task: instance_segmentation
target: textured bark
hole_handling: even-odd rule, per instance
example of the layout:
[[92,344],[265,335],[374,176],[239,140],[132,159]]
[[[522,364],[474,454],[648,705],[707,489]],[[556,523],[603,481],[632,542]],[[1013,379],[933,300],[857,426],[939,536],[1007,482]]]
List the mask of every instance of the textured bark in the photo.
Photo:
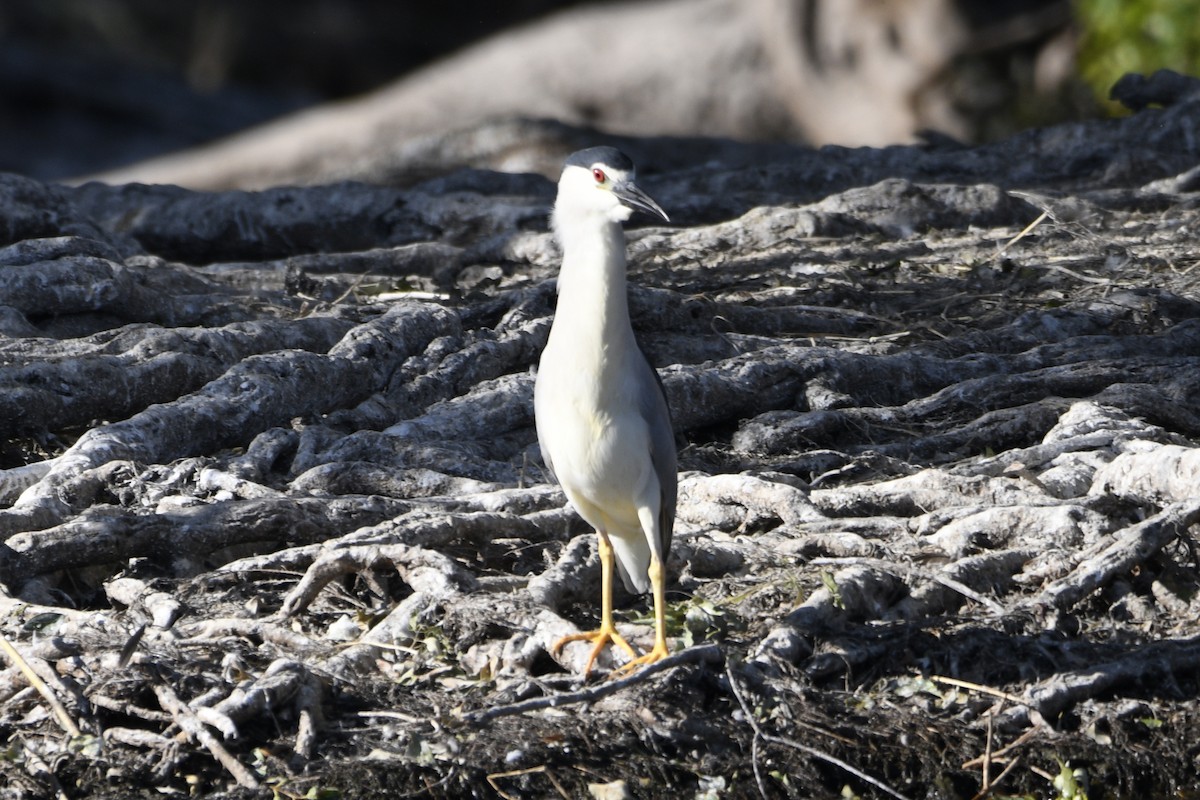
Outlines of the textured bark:
[[[1181,177],[1199,159],[1195,99],[1110,122],[1036,131],[980,148],[788,151],[753,168],[717,163],[648,176],[647,187],[682,223],[630,232],[633,322],[665,385],[681,450],[677,537],[668,561],[670,631],[676,644],[717,644],[729,673],[705,675],[712,651],[595,697],[598,725],[649,731],[658,750],[621,740],[666,771],[661,754],[744,752],[814,729],[881,732],[836,744],[837,757],[894,785],[938,786],[933,763],[978,790],[966,763],[995,744],[1037,741],[1065,759],[1095,755],[1089,728],[1133,738],[1143,718],[1186,729],[1195,716],[1194,627],[1200,613],[1195,478],[1200,427],[1200,311],[1192,234],[1200,215]],[[530,388],[553,308],[557,256],[543,215],[552,187],[541,178],[465,172],[408,190],[349,185],[208,194],[169,187],[48,187],[0,175],[10,245],[0,251],[0,429],[5,435],[0,518],[3,631],[76,697],[70,712],[152,770],[183,763],[166,749],[174,719],[232,771],[249,762],[268,714],[290,736],[294,765],[334,753],[320,708],[372,743],[399,741],[437,780],[458,781],[438,754],[474,746],[470,726],[497,725],[553,764],[541,715],[483,713],[563,691],[588,658],[586,644],[550,651],[560,636],[594,626],[599,573],[593,538],[549,482],[535,445]],[[39,725],[14,674],[2,676],[3,718],[13,725]],[[1154,742],[1164,782],[1192,769],[1187,739]],[[1146,789],[1142,766],[1113,757],[1109,782],[1131,796]],[[583,716],[553,719],[555,735],[599,741]],[[766,713],[749,728],[729,687],[730,675]],[[1018,767],[1012,792],[1042,793],[1037,771]],[[642,646],[650,627],[624,612],[617,625]],[[406,714],[402,731],[355,712]],[[988,711],[996,692],[1020,707]],[[622,610],[639,603],[617,587]],[[132,678],[106,681],[120,664]]]

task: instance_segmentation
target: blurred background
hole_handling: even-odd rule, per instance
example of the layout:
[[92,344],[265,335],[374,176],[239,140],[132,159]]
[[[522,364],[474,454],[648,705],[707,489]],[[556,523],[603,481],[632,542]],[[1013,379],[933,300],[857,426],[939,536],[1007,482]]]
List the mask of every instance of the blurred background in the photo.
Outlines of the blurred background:
[[[453,133],[459,137],[497,119],[546,119],[623,135],[717,136],[744,140],[875,146],[923,140],[987,141],[1030,126],[1121,112],[1105,98],[1122,73],[1167,68],[1195,75],[1200,67],[1200,0],[650,0],[616,3],[516,0],[501,4],[469,0],[448,4],[386,0],[194,0],[6,0],[0,7],[0,169],[52,181],[99,174],[112,179],[173,182],[210,188],[394,175],[381,166]],[[489,152],[501,149],[493,132]]]

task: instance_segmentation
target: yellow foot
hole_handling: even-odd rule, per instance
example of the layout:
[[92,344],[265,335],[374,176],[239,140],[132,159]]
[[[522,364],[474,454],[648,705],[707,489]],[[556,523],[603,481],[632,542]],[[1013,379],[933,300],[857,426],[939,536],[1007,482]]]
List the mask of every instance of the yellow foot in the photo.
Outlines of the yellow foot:
[[587,661],[583,674],[585,678],[589,675],[596,659],[605,646],[610,642],[620,647],[628,654],[630,658],[636,661],[639,657],[633,647],[612,627],[602,626],[599,630],[565,636],[555,642],[551,649],[551,655],[557,655],[566,644],[575,641],[589,641],[593,643],[593,648]]
[[640,668],[664,659],[670,654],[665,643],[660,641],[649,651],[614,670],[610,678],[626,677]]

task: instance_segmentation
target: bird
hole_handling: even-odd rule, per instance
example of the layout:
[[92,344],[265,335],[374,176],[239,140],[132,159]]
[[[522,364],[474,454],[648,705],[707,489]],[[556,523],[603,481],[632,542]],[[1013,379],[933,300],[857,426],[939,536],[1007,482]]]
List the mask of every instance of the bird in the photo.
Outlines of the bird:
[[[564,161],[550,223],[562,250],[555,314],[536,374],[534,400],[536,429],[543,460],[576,512],[597,532],[602,581],[600,626],[597,630],[565,636],[552,645],[553,655],[571,641],[590,641],[593,646],[583,672],[586,679],[600,654],[611,642],[630,657],[614,674],[628,673],[668,656],[665,616],[665,565],[673,534],[677,497],[677,457],[670,413],[660,378],[635,340],[628,309],[626,244],[622,224],[637,210],[669,220],[667,213],[636,185],[633,160],[615,148],[602,146],[576,151]],[[631,593],[653,592],[655,635],[653,647],[640,656],[613,624],[612,589],[614,567]]]

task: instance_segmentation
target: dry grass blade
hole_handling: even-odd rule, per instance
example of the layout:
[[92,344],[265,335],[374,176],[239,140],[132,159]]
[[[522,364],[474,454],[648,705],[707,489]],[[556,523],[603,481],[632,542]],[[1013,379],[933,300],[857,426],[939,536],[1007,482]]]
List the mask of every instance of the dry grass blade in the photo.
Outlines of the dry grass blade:
[[489,785],[505,800],[519,800],[519,798],[504,791],[499,784],[500,779],[519,777],[534,774],[544,774],[550,781],[560,796],[567,800],[571,799],[562,786],[545,765],[535,767],[489,774],[485,777]]
[[1050,216],[1049,212],[1044,211],[1017,234],[1005,243],[996,254],[996,259],[1004,258],[1010,248],[1030,233],[1046,219]]
[[1020,705],[1028,705],[1027,701],[1018,696],[983,685],[959,679],[944,676],[934,675],[929,677],[934,682],[966,689],[999,698]]

